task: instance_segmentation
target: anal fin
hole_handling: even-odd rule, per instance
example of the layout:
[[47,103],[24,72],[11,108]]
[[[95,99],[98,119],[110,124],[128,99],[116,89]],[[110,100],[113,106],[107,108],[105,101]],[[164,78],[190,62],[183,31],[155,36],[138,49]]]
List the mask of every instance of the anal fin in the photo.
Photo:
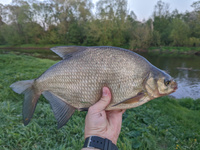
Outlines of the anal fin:
[[73,107],[69,105],[51,92],[47,91],[46,91],[42,93],[46,99],[50,102],[51,107],[54,113],[54,115],[58,123],[58,124],[57,128],[59,129],[60,128],[67,123],[70,118],[73,114],[76,109],[76,108]]
[[140,99],[146,95],[142,92],[139,92],[137,95],[131,98],[127,99],[112,106],[112,107],[116,106],[120,104],[130,104],[139,102]]

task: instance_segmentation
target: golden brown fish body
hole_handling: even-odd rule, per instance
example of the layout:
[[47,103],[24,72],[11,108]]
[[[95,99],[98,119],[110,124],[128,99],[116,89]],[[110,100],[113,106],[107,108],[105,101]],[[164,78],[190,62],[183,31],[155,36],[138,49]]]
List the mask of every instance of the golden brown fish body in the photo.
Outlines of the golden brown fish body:
[[75,109],[83,110],[88,108],[100,99],[101,95],[101,90],[103,86],[108,86],[112,93],[112,101],[109,105],[106,110],[125,109],[136,107],[143,104],[152,99],[172,93],[177,89],[177,85],[169,75],[154,66],[141,56],[128,50],[114,47],[89,47],[68,46],[64,47],[58,47],[52,48],[53,51],[63,58],[63,60],[52,66],[38,78],[34,80],[16,82],[11,86],[16,93],[25,93],[25,99],[23,111],[24,123],[28,124],[33,114],[38,98],[42,93],[50,103],[54,112],[55,116],[58,121],[58,126],[60,127],[66,123],[73,113]]

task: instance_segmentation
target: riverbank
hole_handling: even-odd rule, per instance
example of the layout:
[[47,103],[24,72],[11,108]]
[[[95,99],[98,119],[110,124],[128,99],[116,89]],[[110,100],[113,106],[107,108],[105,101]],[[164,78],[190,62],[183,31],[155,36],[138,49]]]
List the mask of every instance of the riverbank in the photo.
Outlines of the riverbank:
[[[200,57],[200,47],[174,47],[166,46],[162,46],[160,47],[151,47],[147,49],[135,49],[132,51],[145,52],[154,52],[169,53],[182,54],[186,54],[199,55]],[[57,46],[61,46],[64,44],[50,44],[46,45],[30,44],[25,44],[23,45],[16,46],[6,45],[0,45],[0,49],[51,49],[49,48]],[[123,49],[123,46],[122,47]]]
[[[25,127],[22,123],[22,108],[24,96],[14,93],[9,87],[13,82],[23,80],[33,79],[39,76],[47,69],[58,61],[55,61],[47,59],[41,59],[25,55],[5,54],[0,54],[0,101],[0,128],[4,130],[0,130],[0,144],[2,150],[11,149],[11,150],[18,149],[53,149],[57,150],[68,149],[66,150],[75,149],[81,149],[84,141],[84,121],[86,112],[76,112],[65,126],[57,131],[56,126],[56,122],[49,104],[42,95],[39,101],[35,113],[32,120],[29,125]],[[153,149],[163,149],[168,150],[177,149],[181,150],[192,149],[200,149],[200,99],[194,100],[189,98],[175,99],[168,97],[162,97],[151,101],[139,107],[127,110],[124,114],[121,133],[117,145],[119,149],[123,150],[138,149],[136,150]]]
[[159,52],[174,53],[187,54],[191,54],[200,55],[200,47],[172,47],[166,46],[164,47],[150,47],[148,51],[151,52]]
[[133,51],[144,52],[148,52],[159,53],[163,53],[178,54],[183,54],[196,55],[200,56],[200,47],[175,47],[163,46],[161,47],[151,47],[147,49],[136,49]]
[[62,44],[48,44],[44,45],[36,44],[24,44],[22,45],[15,45],[17,46],[9,45],[0,45],[0,49],[48,49],[52,47],[59,46]]

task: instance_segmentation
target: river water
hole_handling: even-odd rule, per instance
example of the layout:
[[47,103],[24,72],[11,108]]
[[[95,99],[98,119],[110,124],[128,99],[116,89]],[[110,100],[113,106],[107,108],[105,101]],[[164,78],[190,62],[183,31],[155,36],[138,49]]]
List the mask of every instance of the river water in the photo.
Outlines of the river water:
[[[151,62],[152,64],[161,69],[166,71],[167,72],[176,80],[178,84],[178,88],[176,92],[171,94],[173,96],[176,98],[180,98],[189,97],[195,99],[200,98],[200,56],[181,54],[183,55],[178,54],[174,55],[175,54],[157,53],[138,53],[141,55]],[[0,53],[8,53],[13,52],[17,54],[26,54],[31,55],[42,58],[46,58],[50,59],[59,60],[60,58],[55,54],[49,50],[45,49],[41,50],[37,50],[36,55],[34,55],[36,50],[25,49],[21,50],[2,50],[1,48]]]

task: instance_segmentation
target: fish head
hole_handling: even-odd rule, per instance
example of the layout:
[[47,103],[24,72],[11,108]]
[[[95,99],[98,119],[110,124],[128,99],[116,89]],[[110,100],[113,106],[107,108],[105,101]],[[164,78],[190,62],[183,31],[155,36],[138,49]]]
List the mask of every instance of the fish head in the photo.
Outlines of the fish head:
[[168,75],[169,76],[165,76],[163,77],[158,79],[157,81],[158,91],[159,95],[164,96],[162,95],[167,95],[172,93],[175,92],[178,87],[176,82],[172,77]]
[[174,92],[175,92],[178,87],[177,83],[176,82],[170,75],[163,71],[157,68],[155,69],[157,70],[153,70],[150,74],[146,82],[145,87],[148,94],[151,99],[152,99],[166,95],[170,94]]

